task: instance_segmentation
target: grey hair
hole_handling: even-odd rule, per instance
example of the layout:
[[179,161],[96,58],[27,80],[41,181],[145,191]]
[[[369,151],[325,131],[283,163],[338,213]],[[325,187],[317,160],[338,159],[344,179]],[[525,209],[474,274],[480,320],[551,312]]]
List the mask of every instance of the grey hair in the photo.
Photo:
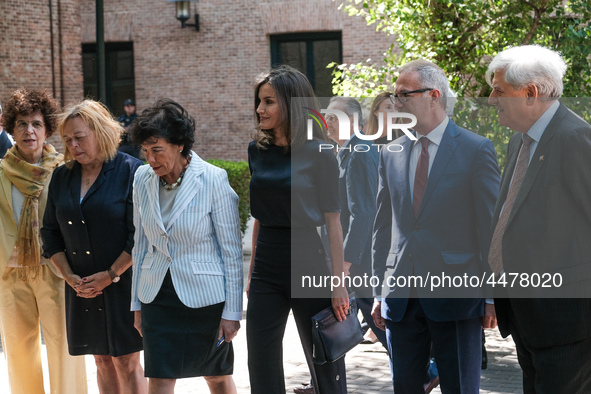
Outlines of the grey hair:
[[492,79],[496,71],[501,70],[505,71],[504,77],[506,82],[516,89],[521,89],[531,84],[537,87],[540,96],[555,99],[561,97],[563,90],[563,79],[567,66],[559,53],[550,49],[542,47],[538,45],[526,45],[524,46],[512,47],[501,52],[495,56],[489,65],[485,75],[487,83],[492,87]]
[[330,98],[329,104],[338,103],[342,104],[344,111],[348,116],[353,116],[356,112],[358,115],[359,123],[359,127],[362,128],[364,124],[363,112],[359,101],[353,98],[349,97],[333,96],[335,97]]
[[425,88],[430,88],[438,90],[441,94],[439,102],[445,110],[447,107],[447,102],[449,87],[449,82],[443,70],[435,64],[425,59],[418,59],[405,64],[400,68],[399,75],[409,72],[417,72],[419,75],[419,83]]

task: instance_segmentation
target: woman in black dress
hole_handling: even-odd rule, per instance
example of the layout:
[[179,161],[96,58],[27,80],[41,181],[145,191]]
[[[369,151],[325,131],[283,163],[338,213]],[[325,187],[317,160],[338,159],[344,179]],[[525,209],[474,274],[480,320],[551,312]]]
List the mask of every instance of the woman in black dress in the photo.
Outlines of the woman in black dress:
[[131,255],[134,234],[132,198],[132,184],[135,171],[143,163],[128,155],[117,151],[121,127],[102,104],[91,100],[87,100],[67,109],[59,121],[58,128],[67,150],[65,156],[66,164],[55,171],[50,185],[42,232],[44,243],[44,251],[66,280],[66,315],[69,352],[73,355],[93,354],[96,362],[98,386],[101,393],[147,393],[147,384],[140,362],[141,338],[134,326],[134,314],[130,311],[131,295]]
[[343,254],[338,199],[338,171],[336,159],[331,149],[321,149],[322,143],[328,146],[325,131],[314,126],[313,140],[307,140],[305,111],[319,111],[319,106],[307,78],[292,67],[283,66],[260,76],[255,89],[255,108],[259,131],[248,149],[251,174],[251,211],[255,221],[253,232],[253,250],[249,273],[247,320],[248,361],[252,394],[286,393],[282,361],[282,340],[290,308],[293,313],[316,392],[332,394],[346,393],[345,359],[321,365],[312,362],[312,316],[331,304],[338,319],[344,319],[349,306],[346,289],[337,286],[331,294],[330,288],[305,289],[301,287],[302,276],[325,276],[330,274],[321,240],[316,227],[326,224],[332,260],[332,274],[341,277],[343,270]]

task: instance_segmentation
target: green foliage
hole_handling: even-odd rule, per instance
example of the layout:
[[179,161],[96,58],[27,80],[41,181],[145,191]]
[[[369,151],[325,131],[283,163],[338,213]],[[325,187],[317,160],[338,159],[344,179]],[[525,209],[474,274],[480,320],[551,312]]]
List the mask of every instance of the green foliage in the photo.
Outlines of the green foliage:
[[239,198],[239,205],[238,205],[240,220],[240,227],[243,234],[246,230],[248,220],[250,216],[250,194],[249,190],[250,174],[248,163],[244,161],[236,162],[227,161],[215,159],[205,160],[211,164],[223,169],[227,172],[229,182],[231,187],[237,194]]
[[506,47],[536,43],[560,51],[569,65],[565,80],[564,95],[568,97],[586,96],[591,86],[591,25],[591,4],[586,0],[563,1],[559,0],[525,0],[515,1],[493,0],[453,0],[449,1],[433,0],[346,0],[344,9],[349,15],[363,17],[369,25],[374,23],[377,31],[396,36],[400,49],[392,45],[387,51],[382,65],[366,63],[336,65],[332,63],[329,67],[337,66],[333,75],[334,93],[341,95],[375,97],[374,93],[391,88],[395,70],[405,63],[417,58],[432,60],[444,69],[449,78],[451,87],[462,97],[484,97],[491,92],[484,79],[484,73],[491,58]]
[[452,118],[456,124],[468,130],[472,130],[489,139],[493,142],[497,155],[497,161],[501,169],[504,169],[506,158],[506,147],[510,138],[515,132],[499,124],[497,112],[496,108],[487,104],[487,98],[471,99],[461,99],[457,101]]
[[[364,18],[368,25],[375,25],[377,31],[396,36],[398,46],[392,45],[386,52],[384,59],[378,65],[371,62],[352,64],[329,64],[328,68],[333,68],[333,94],[355,97],[375,97],[379,92],[392,89],[400,66],[417,58],[424,58],[432,61],[442,67],[448,76],[451,88],[464,97],[486,97],[491,93],[484,77],[489,62],[496,54],[510,46],[537,44],[559,51],[563,56],[568,66],[564,81],[564,97],[588,97],[591,87],[591,3],[586,0],[522,0],[516,1],[494,0],[346,0],[343,4],[345,12],[352,16]],[[507,128],[499,126],[496,113],[485,105],[471,106],[464,102],[467,107],[457,107],[454,119],[460,125],[487,137],[494,141],[501,168],[504,164],[505,146],[513,132]]]

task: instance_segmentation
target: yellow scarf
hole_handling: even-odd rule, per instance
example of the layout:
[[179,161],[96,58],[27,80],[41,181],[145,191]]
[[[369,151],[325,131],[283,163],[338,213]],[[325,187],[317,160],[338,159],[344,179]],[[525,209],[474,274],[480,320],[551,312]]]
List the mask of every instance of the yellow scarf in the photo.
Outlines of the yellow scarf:
[[17,262],[20,268],[18,275],[20,279],[26,282],[36,279],[40,271],[41,250],[40,239],[39,198],[45,186],[45,183],[55,169],[63,160],[63,155],[57,152],[52,145],[46,144],[43,148],[43,155],[39,166],[27,162],[19,153],[16,144],[11,148],[0,162],[0,166],[9,180],[25,197],[21,212],[18,228],[18,236],[16,244],[17,250]]

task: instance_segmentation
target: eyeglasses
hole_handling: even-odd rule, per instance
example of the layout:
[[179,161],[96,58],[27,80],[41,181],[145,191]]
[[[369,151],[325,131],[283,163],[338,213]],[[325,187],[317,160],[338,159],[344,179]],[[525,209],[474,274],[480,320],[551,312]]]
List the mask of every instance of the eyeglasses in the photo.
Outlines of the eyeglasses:
[[420,89],[406,92],[400,92],[389,97],[391,102],[396,105],[394,98],[399,99],[398,100],[401,104],[405,104],[408,100],[408,96],[409,94],[418,93],[423,93],[425,92],[435,90],[432,88],[422,88],[424,89]]
[[329,114],[325,116],[325,120],[328,122],[333,122],[338,120],[338,117],[336,115],[332,114]]
[[18,120],[15,125],[15,129],[21,132],[27,131],[29,127],[29,125],[31,125],[35,131],[41,131],[45,126],[43,122],[38,120],[34,120],[30,122],[27,122],[23,120]]

